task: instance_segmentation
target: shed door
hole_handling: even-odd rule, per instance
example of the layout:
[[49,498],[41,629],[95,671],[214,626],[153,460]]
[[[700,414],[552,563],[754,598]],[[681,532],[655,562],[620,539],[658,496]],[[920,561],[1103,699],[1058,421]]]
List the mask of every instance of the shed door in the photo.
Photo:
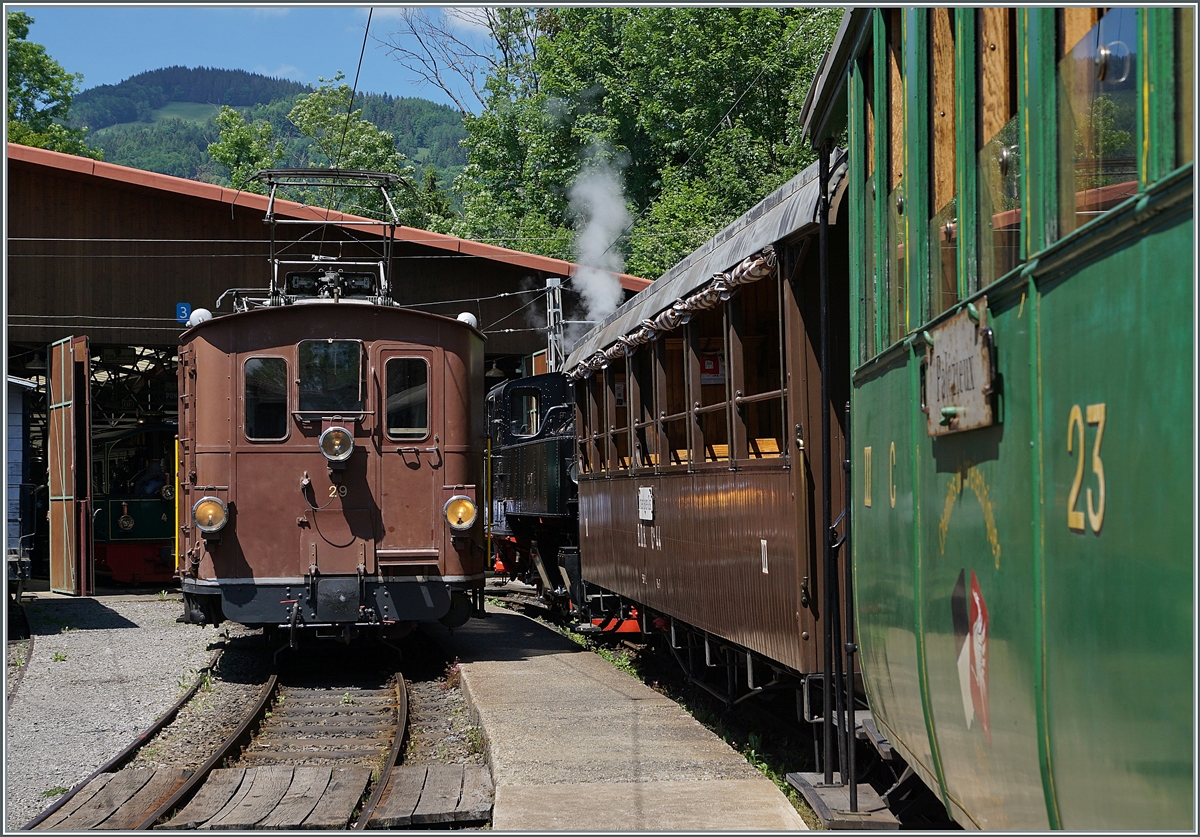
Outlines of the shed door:
[[67,338],[52,345],[50,351],[48,409],[48,461],[51,589],[55,592],[73,595],[88,595],[94,592],[94,573],[91,544],[91,459],[90,454],[89,345],[87,336]]
[[442,355],[440,351],[428,349],[383,349],[376,367],[383,405],[381,426],[377,436],[380,446],[380,503],[383,531],[376,550],[380,565],[437,562],[442,536],[440,497],[442,481],[444,427]]

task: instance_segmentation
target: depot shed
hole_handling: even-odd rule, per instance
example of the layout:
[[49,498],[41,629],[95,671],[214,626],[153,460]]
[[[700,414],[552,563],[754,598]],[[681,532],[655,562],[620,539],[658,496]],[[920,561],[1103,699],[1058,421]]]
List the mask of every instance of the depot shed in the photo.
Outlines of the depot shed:
[[[233,287],[264,288],[268,280],[266,196],[10,143],[7,148],[8,218],[7,266],[10,344],[42,346],[72,334],[89,333],[93,344],[173,345],[183,326],[175,318],[177,302],[211,308],[222,293]],[[572,279],[578,266],[570,262],[406,227],[399,227],[392,283],[396,302],[454,316],[466,309],[478,317],[481,328],[528,325],[522,314],[511,315],[531,300],[529,295],[469,302],[477,298],[544,287],[548,278]],[[491,334],[487,348],[488,358],[532,353],[546,346],[544,333],[524,331]],[[276,201],[280,217],[355,219],[320,207]],[[649,285],[648,281],[621,274],[616,279],[628,295]],[[580,314],[570,281],[564,284],[564,302],[567,319]]]

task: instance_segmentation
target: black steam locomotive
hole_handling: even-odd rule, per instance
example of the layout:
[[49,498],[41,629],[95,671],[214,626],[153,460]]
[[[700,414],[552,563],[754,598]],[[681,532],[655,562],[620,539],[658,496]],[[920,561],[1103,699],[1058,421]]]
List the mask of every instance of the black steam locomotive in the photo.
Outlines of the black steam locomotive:
[[485,400],[490,452],[490,504],[487,529],[497,575],[534,585],[546,606],[566,612],[573,576],[578,580],[578,477],[575,460],[575,407],[565,375],[556,372],[501,383],[490,390]]

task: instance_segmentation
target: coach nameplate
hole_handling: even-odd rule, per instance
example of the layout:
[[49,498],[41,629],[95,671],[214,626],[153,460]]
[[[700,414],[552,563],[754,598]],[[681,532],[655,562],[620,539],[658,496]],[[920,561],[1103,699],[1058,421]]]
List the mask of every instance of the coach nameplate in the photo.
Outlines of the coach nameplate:
[[991,331],[987,324],[987,299],[981,298],[945,322],[927,332],[926,362],[924,388],[928,436],[933,437],[989,426],[993,423],[992,394],[993,343]]

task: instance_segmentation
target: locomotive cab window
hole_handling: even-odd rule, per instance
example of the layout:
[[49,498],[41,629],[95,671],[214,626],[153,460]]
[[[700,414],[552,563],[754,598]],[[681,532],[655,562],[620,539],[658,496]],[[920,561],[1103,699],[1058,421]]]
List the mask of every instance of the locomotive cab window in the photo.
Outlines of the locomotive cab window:
[[288,436],[287,413],[288,370],[286,360],[278,357],[256,357],[246,360],[244,367],[244,428],[246,438],[250,440],[278,441]]
[[299,377],[299,411],[310,413],[355,413],[363,411],[362,343],[354,340],[309,340],[300,342],[298,349]]
[[510,400],[510,432],[517,436],[536,436],[540,431],[539,395],[537,390],[531,389],[519,389],[511,391]]
[[426,361],[420,358],[390,358],[386,364],[386,420],[387,433],[390,438],[412,440],[426,438],[429,433],[428,385],[429,377],[429,367]]

